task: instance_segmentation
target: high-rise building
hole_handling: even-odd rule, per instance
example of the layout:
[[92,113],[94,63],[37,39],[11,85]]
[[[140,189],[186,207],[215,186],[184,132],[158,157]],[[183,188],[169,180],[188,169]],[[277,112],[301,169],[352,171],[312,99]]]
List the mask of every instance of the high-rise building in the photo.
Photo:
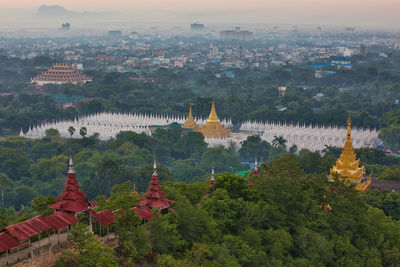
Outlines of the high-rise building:
[[360,54],[363,56],[367,55],[368,51],[368,47],[364,44],[360,45]]
[[122,31],[120,30],[112,30],[108,31],[108,36],[114,38],[123,36],[122,35]]
[[220,32],[220,38],[223,40],[236,40],[251,41],[253,36],[253,33],[249,31],[243,31],[229,30],[225,30]]
[[190,25],[191,29],[192,30],[197,31],[199,30],[203,30],[204,28],[204,24],[196,23],[194,23]]
[[69,31],[70,29],[70,23],[68,22],[64,23],[61,25],[61,30],[64,31]]

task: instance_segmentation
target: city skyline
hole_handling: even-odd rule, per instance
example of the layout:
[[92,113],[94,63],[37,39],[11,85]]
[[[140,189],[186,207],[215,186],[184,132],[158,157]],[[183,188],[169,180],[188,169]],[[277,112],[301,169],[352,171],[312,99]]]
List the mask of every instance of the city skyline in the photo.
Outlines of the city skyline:
[[157,0],[139,1],[116,0],[112,2],[89,0],[82,1],[72,0],[44,0],[40,1],[34,0],[8,0],[0,2],[0,13],[11,13],[23,10],[28,13],[32,13],[42,5],[57,5],[76,12],[120,12],[125,15],[135,15],[130,17],[131,20],[156,21],[168,21],[180,23],[194,21],[201,21],[207,23],[229,22],[246,23],[275,23],[308,24],[350,25],[369,26],[388,26],[395,27],[400,21],[397,14],[400,10],[400,2],[393,0],[376,1],[372,0],[363,1],[355,0],[324,1],[308,0],[304,1],[296,0],[271,0],[267,2],[260,0],[238,1],[213,1],[209,0],[201,1],[193,1],[171,0],[161,2]]

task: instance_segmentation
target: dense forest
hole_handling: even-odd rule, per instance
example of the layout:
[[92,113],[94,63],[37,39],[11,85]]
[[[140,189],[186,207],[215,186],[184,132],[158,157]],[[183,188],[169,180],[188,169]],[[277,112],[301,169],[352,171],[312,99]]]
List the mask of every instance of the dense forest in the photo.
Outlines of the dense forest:
[[[178,201],[173,207],[175,211],[160,217],[155,211],[153,220],[143,225],[135,212],[128,212],[132,205],[138,200],[138,196],[131,188],[130,182],[114,186],[108,201],[102,196],[98,197],[100,209],[108,208],[112,209],[121,208],[125,210],[112,227],[118,237],[118,247],[114,250],[103,245],[88,232],[88,228],[83,224],[75,225],[71,231],[70,240],[75,252],[66,251],[56,264],[60,266],[131,266],[137,263],[145,265],[156,263],[157,266],[351,266],[398,266],[400,259],[400,212],[399,208],[400,198],[398,193],[370,191],[358,193],[340,182],[328,183],[325,175],[304,173],[297,157],[293,155],[285,155],[261,167],[259,177],[253,177],[254,187],[248,187],[248,176],[242,177],[227,173],[217,174],[214,186],[208,189],[206,183],[187,184],[183,182],[165,181],[161,184],[169,199]],[[211,191],[208,197],[203,197],[207,190]]]

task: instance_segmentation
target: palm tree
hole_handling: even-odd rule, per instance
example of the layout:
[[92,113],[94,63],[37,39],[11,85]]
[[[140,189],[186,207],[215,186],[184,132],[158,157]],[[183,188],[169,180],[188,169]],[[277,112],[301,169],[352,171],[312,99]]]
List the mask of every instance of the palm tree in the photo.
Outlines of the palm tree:
[[87,133],[87,128],[85,127],[81,127],[80,130],[80,132],[79,132],[82,137],[85,137]]
[[286,148],[286,146],[287,140],[282,137],[284,136],[274,136],[274,139],[272,141],[272,145],[275,147],[281,147]]

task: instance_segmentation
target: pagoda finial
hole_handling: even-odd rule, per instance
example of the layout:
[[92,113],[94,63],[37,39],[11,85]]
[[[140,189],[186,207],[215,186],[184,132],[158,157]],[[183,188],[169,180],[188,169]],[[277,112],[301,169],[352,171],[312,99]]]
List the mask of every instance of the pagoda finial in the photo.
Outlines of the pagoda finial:
[[347,139],[351,138],[351,121],[350,114],[348,115],[347,126]]
[[207,122],[214,122],[219,123],[218,117],[216,112],[215,103],[213,99],[212,104],[211,111]]
[[214,164],[212,164],[211,179],[211,181],[215,181],[215,173]]
[[154,159],[153,172],[153,176],[158,176],[157,169],[157,161],[155,156]]
[[255,159],[255,166],[254,170],[257,170],[258,172],[258,161],[256,156]]
[[69,157],[69,168],[67,173],[69,174],[73,174],[75,173],[74,169],[72,156],[72,152],[70,152]]

